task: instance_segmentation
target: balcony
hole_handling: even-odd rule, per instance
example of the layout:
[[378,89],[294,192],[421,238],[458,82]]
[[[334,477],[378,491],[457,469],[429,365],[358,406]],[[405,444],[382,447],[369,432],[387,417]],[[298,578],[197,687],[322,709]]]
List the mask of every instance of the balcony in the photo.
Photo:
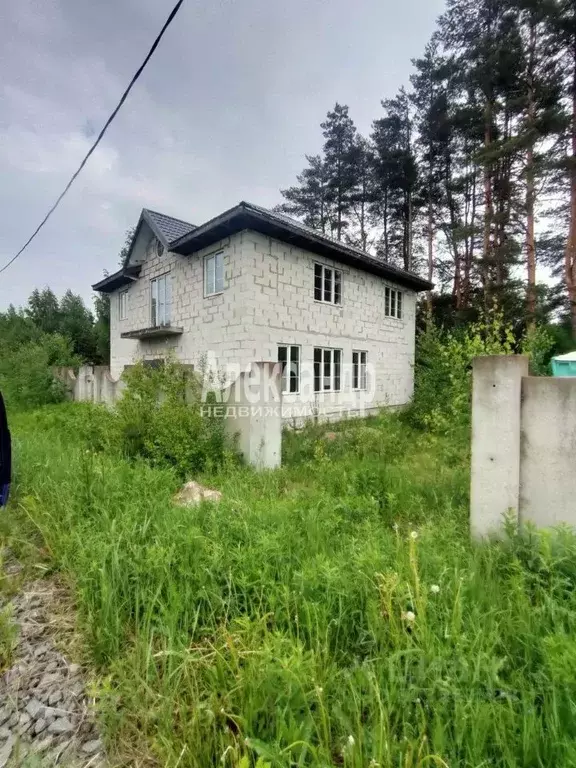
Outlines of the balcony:
[[168,324],[164,324],[136,330],[121,333],[121,339],[144,340],[149,340],[167,338],[182,335],[183,331],[183,327],[175,327]]

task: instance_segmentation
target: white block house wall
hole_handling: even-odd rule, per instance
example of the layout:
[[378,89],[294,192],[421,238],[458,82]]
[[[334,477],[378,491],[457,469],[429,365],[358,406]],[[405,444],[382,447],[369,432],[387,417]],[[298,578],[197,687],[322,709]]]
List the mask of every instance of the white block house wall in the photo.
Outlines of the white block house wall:
[[[395,281],[248,228],[238,231],[186,256],[166,249],[158,256],[156,236],[143,225],[138,236],[145,245],[137,256],[141,264],[140,275],[119,289],[111,291],[111,372],[114,377],[120,376],[125,366],[139,359],[163,359],[170,352],[183,363],[199,367],[206,358],[220,373],[229,369],[248,370],[252,362],[278,361],[279,346],[298,346],[301,384],[299,393],[285,392],[283,414],[286,421],[317,414],[326,419],[342,417],[363,407],[369,410],[407,404],[413,393],[416,291]],[[124,334],[151,326],[151,280],[167,274],[171,327],[183,330],[181,334],[165,338],[138,340],[122,338]],[[314,392],[314,354],[318,348],[341,350],[341,390],[337,392]],[[326,303],[315,300],[315,263],[341,272],[341,304]],[[204,261],[214,253],[223,253],[224,289],[215,295],[205,296]],[[352,353],[365,353],[369,373],[368,394],[352,387]],[[386,314],[385,288],[402,292],[402,317],[398,319]],[[120,319],[121,291],[127,291],[123,304],[126,318]]]

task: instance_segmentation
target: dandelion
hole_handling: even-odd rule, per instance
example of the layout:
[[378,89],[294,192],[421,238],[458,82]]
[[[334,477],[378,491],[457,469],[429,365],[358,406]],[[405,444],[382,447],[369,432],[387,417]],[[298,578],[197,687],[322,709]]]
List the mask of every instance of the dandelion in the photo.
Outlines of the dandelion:
[[406,612],[402,614],[402,617],[405,621],[410,622],[414,622],[416,617],[414,612],[410,611],[406,611]]
[[418,532],[416,531],[412,531],[410,535],[413,540],[416,540],[418,537]]
[[347,743],[350,748],[354,747],[355,743],[355,739],[354,739],[353,735],[349,735],[347,741]]
[[435,584],[433,584],[432,586],[431,584],[430,590],[432,594],[437,594],[440,592],[440,588],[439,585]]

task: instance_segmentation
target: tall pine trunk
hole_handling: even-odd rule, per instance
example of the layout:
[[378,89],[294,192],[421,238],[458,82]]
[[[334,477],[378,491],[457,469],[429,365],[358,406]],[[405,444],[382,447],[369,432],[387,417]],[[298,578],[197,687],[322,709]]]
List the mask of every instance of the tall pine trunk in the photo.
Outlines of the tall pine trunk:
[[537,38],[536,31],[536,21],[532,15],[530,26],[530,48],[528,76],[528,122],[529,142],[526,159],[526,206],[527,228],[526,250],[527,262],[527,305],[528,327],[533,328],[535,324],[537,297],[536,292],[536,259],[535,236],[535,179],[534,152],[535,140],[534,135],[535,113],[535,102],[534,81]]
[[[487,306],[490,293],[490,265],[492,253],[492,224],[494,216],[493,208],[492,185],[492,168],[489,160],[485,157],[484,166],[484,222],[483,245],[483,281],[485,293],[485,299]],[[484,147],[487,152],[490,147],[492,139],[492,104],[489,96],[486,101],[484,113]]]
[[576,41],[573,45],[572,57],[573,61],[572,82],[572,113],[571,134],[572,154],[569,167],[570,189],[570,223],[569,232],[565,255],[565,278],[570,304],[570,313],[573,338],[576,342]]
[[[427,230],[428,250],[428,278],[429,282],[432,282],[434,271],[434,210],[431,192],[428,205],[428,226]],[[432,315],[432,292],[430,289],[427,294],[427,304],[428,318],[430,319]]]

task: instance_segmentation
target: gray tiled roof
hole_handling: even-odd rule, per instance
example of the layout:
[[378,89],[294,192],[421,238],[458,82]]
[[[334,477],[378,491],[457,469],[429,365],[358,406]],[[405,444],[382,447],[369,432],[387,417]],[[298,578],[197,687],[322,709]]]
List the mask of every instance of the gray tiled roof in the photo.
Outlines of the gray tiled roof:
[[188,234],[196,228],[194,225],[179,219],[168,216],[164,214],[147,209],[144,209],[143,214],[150,218],[169,244]]

